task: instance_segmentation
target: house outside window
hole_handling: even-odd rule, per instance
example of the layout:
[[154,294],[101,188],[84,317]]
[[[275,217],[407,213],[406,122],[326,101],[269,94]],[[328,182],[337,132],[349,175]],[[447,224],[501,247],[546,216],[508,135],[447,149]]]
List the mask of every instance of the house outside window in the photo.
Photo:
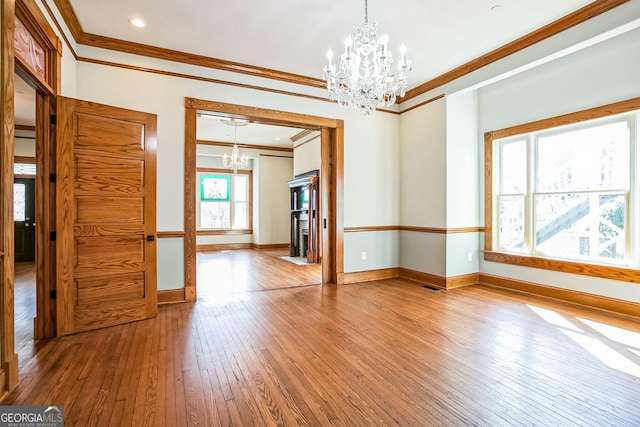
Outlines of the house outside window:
[[198,230],[251,230],[251,171],[240,171],[234,174],[214,169],[207,170],[199,169],[197,182],[199,186],[198,193]]
[[[545,127],[543,121],[490,133],[491,138],[486,138],[490,168],[484,177],[489,182],[485,203],[490,203],[485,243],[489,257],[484,259],[516,263],[509,255],[637,268],[639,264],[638,209],[640,185],[638,181],[638,152],[637,148],[639,111],[613,115],[589,120],[577,120],[569,125],[557,126],[562,120],[548,120],[556,126]],[[517,132],[528,128],[536,128],[529,132]],[[557,265],[546,263],[552,270]],[[505,254],[500,259],[494,253]]]

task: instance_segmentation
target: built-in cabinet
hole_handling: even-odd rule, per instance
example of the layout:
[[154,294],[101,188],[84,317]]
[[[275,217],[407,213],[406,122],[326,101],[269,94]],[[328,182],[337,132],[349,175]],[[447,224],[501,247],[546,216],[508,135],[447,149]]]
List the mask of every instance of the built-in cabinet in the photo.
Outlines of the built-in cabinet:
[[306,258],[308,263],[320,263],[319,250],[319,180],[318,171],[316,170],[295,176],[295,179],[288,182],[290,193],[290,251],[289,255],[292,257],[299,257]]

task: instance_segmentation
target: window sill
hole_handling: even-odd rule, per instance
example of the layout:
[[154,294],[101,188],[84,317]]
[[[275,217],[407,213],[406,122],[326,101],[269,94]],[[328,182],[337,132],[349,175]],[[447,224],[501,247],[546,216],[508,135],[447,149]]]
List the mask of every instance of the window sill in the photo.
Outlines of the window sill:
[[241,235],[254,234],[251,228],[246,230],[197,230],[196,233],[197,236],[214,235]]
[[517,254],[511,254],[488,251],[483,251],[485,261],[503,263],[567,273],[596,277],[626,282],[640,283],[640,270],[627,267],[610,266],[569,261],[547,258],[543,258]]

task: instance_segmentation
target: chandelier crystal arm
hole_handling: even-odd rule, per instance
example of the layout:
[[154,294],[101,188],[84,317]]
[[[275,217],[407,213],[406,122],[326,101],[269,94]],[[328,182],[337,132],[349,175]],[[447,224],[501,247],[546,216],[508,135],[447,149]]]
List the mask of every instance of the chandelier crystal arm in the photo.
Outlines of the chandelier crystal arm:
[[345,39],[345,50],[339,59],[339,66],[333,63],[333,53],[329,50],[328,57],[328,63],[323,70],[323,76],[327,82],[330,100],[336,100],[341,107],[350,108],[357,108],[367,116],[378,107],[390,106],[396,102],[396,91],[403,98],[407,85],[407,74],[412,70],[411,61],[406,59],[406,48],[402,45],[400,57],[395,68],[393,64],[393,54],[388,49],[388,38],[386,34],[379,35],[376,21],[369,25],[368,18],[368,1],[365,0],[365,24],[359,27],[354,27],[353,33]]
[[233,121],[230,125],[234,126],[234,144],[231,151],[231,156],[227,156],[225,153],[222,160],[223,167],[227,169],[232,169],[234,174],[237,173],[238,169],[247,169],[249,166],[249,158],[245,155],[240,155],[239,148],[237,144],[237,127],[246,125],[246,122],[241,122]]

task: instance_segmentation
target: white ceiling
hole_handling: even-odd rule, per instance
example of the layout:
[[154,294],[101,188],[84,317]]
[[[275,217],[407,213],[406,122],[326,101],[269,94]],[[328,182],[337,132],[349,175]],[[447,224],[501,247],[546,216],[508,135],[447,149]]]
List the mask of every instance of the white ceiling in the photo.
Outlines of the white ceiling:
[[[291,138],[299,134],[304,129],[269,125],[257,123],[248,123],[246,126],[237,126],[237,139],[234,133],[235,128],[224,123],[229,121],[219,119],[209,113],[197,117],[197,139],[207,141],[232,143],[237,141],[238,144],[262,145],[266,146],[286,148],[292,148],[294,144]],[[319,130],[296,141],[295,146],[310,139],[315,136],[319,135]]]
[[[192,0],[186,3],[172,0],[70,0],[84,32],[90,33],[282,71],[322,79],[322,69],[325,64],[327,50],[332,49],[337,54],[342,52],[344,39],[352,30],[352,26],[364,23],[364,0],[280,0],[276,1],[252,0],[217,1],[213,0]],[[389,47],[396,53],[403,42],[407,47],[407,58],[413,62],[414,70],[409,77],[409,88],[414,87],[545,25],[592,2],[588,0],[459,0],[453,1],[431,0],[369,0],[369,20],[378,22],[380,31],[389,35]],[[146,28],[138,29],[127,23],[132,16],[142,18],[146,23]]]
[[[344,38],[352,31],[352,27],[364,23],[364,0],[325,0],[321,1],[283,0],[276,1],[252,0],[219,1],[209,0],[192,0],[187,3],[170,0],[69,0],[84,31],[94,34],[307,76],[321,79],[327,51],[331,48],[336,55],[342,52]],[[389,35],[389,48],[396,54],[402,42],[407,46],[407,58],[412,61],[414,70],[409,77],[409,89],[417,86],[589,4],[591,0],[539,0],[535,1],[513,0],[368,0],[369,20],[378,22],[380,31]],[[250,144],[292,146],[289,138],[301,130],[253,124],[238,130],[238,142]],[[232,142],[231,128],[213,123],[218,120],[199,119],[198,139]],[[33,124],[34,119],[27,116],[31,108],[18,106],[33,95],[17,86],[24,94],[16,94],[16,124]],[[127,20],[134,17],[142,18],[147,26],[142,29],[133,27]]]
[[14,80],[14,122],[19,125],[35,126],[35,90],[28,85],[24,80],[17,75],[15,75]]

